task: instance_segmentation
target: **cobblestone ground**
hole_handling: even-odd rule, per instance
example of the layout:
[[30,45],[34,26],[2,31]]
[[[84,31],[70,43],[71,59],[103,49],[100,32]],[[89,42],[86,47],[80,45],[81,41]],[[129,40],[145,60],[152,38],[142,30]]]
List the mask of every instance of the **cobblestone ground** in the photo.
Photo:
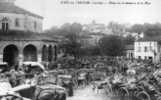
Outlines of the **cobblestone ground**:
[[73,97],[70,97],[66,100],[111,100],[102,92],[104,91],[100,91],[100,93],[95,93],[97,92],[93,91],[91,86],[87,86],[86,88],[79,89],[75,91],[75,93]]

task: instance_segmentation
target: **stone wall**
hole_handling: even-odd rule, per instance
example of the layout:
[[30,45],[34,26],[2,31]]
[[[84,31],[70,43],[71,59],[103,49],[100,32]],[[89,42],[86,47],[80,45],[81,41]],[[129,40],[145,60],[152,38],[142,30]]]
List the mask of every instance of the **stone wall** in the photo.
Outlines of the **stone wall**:
[[[27,15],[21,14],[7,13],[0,13],[0,29],[2,29],[2,23],[1,25],[2,21],[1,21],[5,16],[9,21],[8,20],[9,25],[9,29],[12,30],[27,31],[36,32],[41,33],[42,31],[42,19],[40,18]],[[16,19],[20,20],[19,21],[19,26],[16,26],[15,23]],[[36,28],[35,26],[34,24],[36,24]]]

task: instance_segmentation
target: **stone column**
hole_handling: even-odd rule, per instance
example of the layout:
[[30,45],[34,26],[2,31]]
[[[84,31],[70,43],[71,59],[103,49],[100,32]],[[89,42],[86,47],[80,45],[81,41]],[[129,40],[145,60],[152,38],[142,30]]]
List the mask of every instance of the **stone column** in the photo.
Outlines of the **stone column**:
[[3,53],[0,53],[0,62],[3,62]]
[[19,66],[21,66],[23,61],[24,61],[23,48],[19,48],[19,55],[18,56]]
[[24,61],[23,54],[19,54],[19,59],[18,57],[19,61],[19,65],[22,65],[23,59]]
[[52,49],[52,60],[54,63],[55,59],[55,48],[53,44]]
[[3,47],[0,47],[0,62],[3,62]]
[[55,44],[54,49],[54,59],[56,62],[57,58],[57,46]]
[[42,61],[42,46],[40,45],[38,46],[37,47],[37,61],[41,63]]
[[38,62],[40,62],[41,64],[42,60],[42,54],[39,53],[38,56]]
[[46,45],[45,57],[45,61],[48,62],[49,60],[49,47],[50,46]]

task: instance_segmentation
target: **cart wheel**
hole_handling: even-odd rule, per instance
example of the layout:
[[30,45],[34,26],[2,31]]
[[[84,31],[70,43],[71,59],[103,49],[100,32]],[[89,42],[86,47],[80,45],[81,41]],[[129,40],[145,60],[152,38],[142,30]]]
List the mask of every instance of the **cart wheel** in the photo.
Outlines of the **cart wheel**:
[[158,97],[157,100],[161,100],[161,97]]
[[23,100],[23,98],[18,97],[14,97],[10,100]]
[[5,97],[1,97],[3,98],[0,98],[0,100],[7,100],[9,99]]
[[134,96],[137,97],[138,93],[142,92],[143,90],[144,92],[144,88],[142,86],[138,86],[138,88],[137,86],[133,93]]
[[114,96],[118,96],[119,94],[119,89],[118,88],[114,88],[113,87],[112,92]]
[[60,100],[66,100],[66,94],[62,94]]
[[105,90],[106,94],[108,95],[112,94],[112,90],[110,85],[108,84],[107,83]]
[[127,88],[123,87],[119,89],[119,94],[120,100],[128,100],[129,96],[129,90],[128,92]]
[[119,94],[122,96],[129,96],[129,92],[128,92],[127,88],[123,87],[119,89]]
[[137,96],[138,100],[150,100],[150,97],[148,93],[144,91],[143,91],[137,94]]

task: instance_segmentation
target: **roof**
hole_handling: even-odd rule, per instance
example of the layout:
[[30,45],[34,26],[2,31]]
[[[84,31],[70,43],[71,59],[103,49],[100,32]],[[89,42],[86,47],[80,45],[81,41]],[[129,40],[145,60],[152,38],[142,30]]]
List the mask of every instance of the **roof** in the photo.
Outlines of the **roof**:
[[10,31],[7,33],[2,33],[0,30],[0,41],[24,41],[22,40],[29,41],[48,41],[57,42],[58,40],[58,38],[53,36],[48,35],[43,33],[34,33],[30,32],[16,31]]
[[78,38],[83,39],[87,39],[92,38],[90,35],[86,34],[82,35]]
[[127,50],[134,50],[134,45],[126,45],[125,48]]
[[147,37],[141,38],[137,41],[140,42],[153,41],[157,41],[157,42],[161,41],[161,36],[155,36],[151,37]]
[[23,14],[27,14],[27,15],[39,18],[43,19],[43,17],[36,14],[30,12],[26,10],[15,5],[11,3],[3,3],[5,2],[2,3],[1,1],[0,6],[0,13],[10,13]]
[[100,32],[98,33],[97,33],[91,32],[93,33],[89,33],[89,35],[94,35],[101,36],[105,36],[105,34]]

